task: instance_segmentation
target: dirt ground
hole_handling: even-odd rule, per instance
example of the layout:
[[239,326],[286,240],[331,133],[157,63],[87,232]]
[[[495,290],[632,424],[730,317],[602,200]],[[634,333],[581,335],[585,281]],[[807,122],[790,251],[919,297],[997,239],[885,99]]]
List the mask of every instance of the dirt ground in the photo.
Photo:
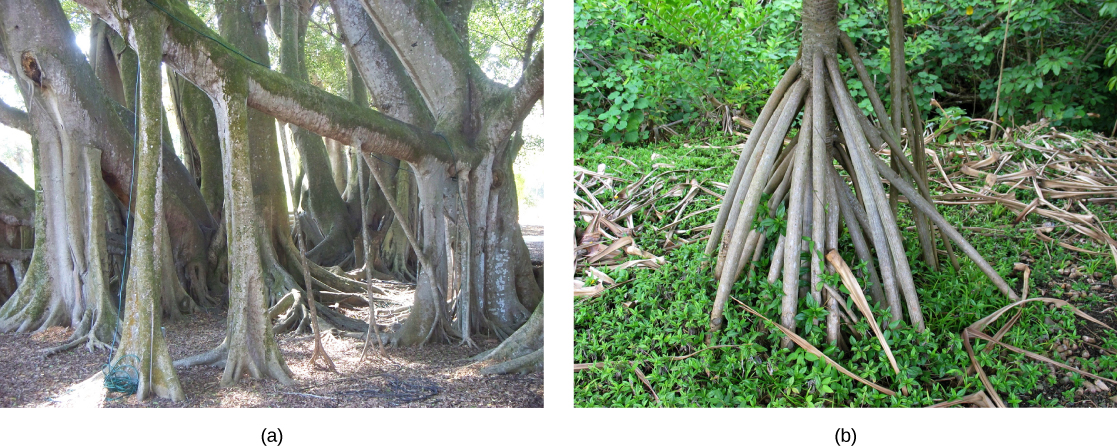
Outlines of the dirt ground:
[[[1117,307],[1117,277],[1070,275],[1076,268],[1070,267],[1049,282],[1035,287],[1032,297],[1054,297],[1066,300],[1084,312],[1113,328],[1117,328],[1117,321],[1114,317],[1114,311]],[[1057,383],[1053,385],[1041,381],[1035,393],[1022,397],[1025,402],[1040,395],[1047,399],[1058,399],[1058,406],[1066,407],[1107,408],[1117,407],[1117,395],[1112,394],[1114,386],[1097,387],[1095,380],[1084,378],[1082,385],[1076,387],[1068,371],[1048,364],[1048,376],[1055,379]],[[1076,335],[1086,337],[1077,343],[1065,342],[1057,335],[1052,341],[1056,346],[1063,345],[1069,349],[1064,352],[1039,353],[1078,368],[1092,356],[1113,353],[1099,345],[1098,341],[1106,337],[1103,327],[1083,319],[1076,319]],[[1089,284],[1089,292],[1073,292],[1071,287],[1077,280]],[[1068,400],[1064,394],[1073,389],[1074,400]],[[1104,376],[1108,375],[1089,368],[1084,370]]]
[[[218,385],[223,369],[211,367],[194,367],[177,370],[187,398],[179,403],[158,399],[142,402],[115,394],[85,404],[101,407],[502,407],[542,407],[544,403],[543,373],[491,376],[482,375],[465,359],[497,344],[497,340],[474,337],[480,349],[443,344],[428,345],[422,348],[386,348],[386,357],[380,358],[373,344],[363,364],[359,364],[363,340],[323,335],[323,345],[337,367],[337,374],[308,363],[314,346],[312,336],[287,333],[277,336],[279,346],[297,384],[293,387],[286,387],[273,380],[244,379],[233,387],[223,388]],[[64,397],[80,383],[101,371],[109,356],[107,351],[90,352],[83,347],[46,358],[41,357],[41,350],[59,345],[67,339],[70,330],[57,327],[34,334],[0,334],[0,407],[60,407],[74,405]],[[164,326],[172,358],[178,359],[205,351],[218,345],[224,337],[225,317],[224,312],[200,312]]]

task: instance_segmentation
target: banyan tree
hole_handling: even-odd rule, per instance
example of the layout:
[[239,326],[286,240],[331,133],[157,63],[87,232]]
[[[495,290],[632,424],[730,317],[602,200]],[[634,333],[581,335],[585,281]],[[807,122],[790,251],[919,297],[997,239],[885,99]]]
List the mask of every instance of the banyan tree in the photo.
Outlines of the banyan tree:
[[[181,0],[77,0],[93,15],[89,58],[81,53],[59,2],[4,0],[0,2],[0,68],[17,80],[28,112],[0,118],[33,136],[36,163],[35,248],[19,287],[0,309],[0,331],[31,331],[56,325],[74,328],[69,346],[108,347],[116,341],[115,361],[136,356],[140,397],[183,398],[174,368],[194,364],[223,365],[222,385],[247,376],[293,382],[272,333],[321,321],[347,333],[364,334],[369,326],[307,299],[309,289],[372,298],[377,292],[363,280],[374,275],[414,278],[416,291],[408,319],[397,330],[376,335],[384,342],[405,345],[450,342],[473,345],[472,337],[485,332],[505,341],[477,359],[495,361],[490,371],[503,372],[543,368],[543,300],[519,226],[513,163],[523,144],[523,121],[543,96],[542,11],[527,32],[520,79],[510,86],[491,80],[468,50],[471,1],[337,0],[328,2],[349,61],[349,98],[341,98],[309,83],[303,39],[314,2],[293,0],[214,1],[218,30],[213,30]],[[171,361],[160,323],[203,306],[228,307],[226,339],[218,347],[183,360]],[[161,97],[165,68],[183,141],[183,159],[174,153]],[[302,163],[297,172],[279,149],[277,127],[291,135]],[[281,42],[275,71],[266,35],[269,26]],[[361,282],[327,266],[362,268]],[[302,212],[289,220],[288,193]],[[305,257],[295,238],[307,241]],[[353,148],[350,158],[339,147]]]

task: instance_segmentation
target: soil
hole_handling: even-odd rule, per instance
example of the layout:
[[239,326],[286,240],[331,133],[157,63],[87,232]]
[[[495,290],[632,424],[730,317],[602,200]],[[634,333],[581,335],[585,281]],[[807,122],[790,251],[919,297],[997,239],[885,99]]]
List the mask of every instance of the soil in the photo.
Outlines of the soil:
[[[1110,278],[1077,274],[1067,275],[1078,269],[1071,267],[1067,273],[1057,275],[1045,284],[1035,286],[1029,294],[1030,297],[1052,297],[1066,300],[1080,310],[1113,328],[1117,328],[1117,319],[1115,313],[1117,309],[1117,291]],[[1105,383],[1109,390],[1094,386],[1095,380],[1079,375],[1083,379],[1076,385],[1070,377],[1073,373],[1062,368],[1049,365],[1049,377],[1055,378],[1056,384],[1052,385],[1045,381],[1041,381],[1036,392],[1021,397],[1021,406],[1027,406],[1027,402],[1038,396],[1048,399],[1057,399],[1059,407],[1117,408],[1117,384]],[[1106,339],[1106,328],[1079,317],[1076,321],[1076,334],[1080,337],[1085,336],[1095,339],[1091,344],[1078,340],[1075,349],[1062,356],[1054,348],[1050,352],[1039,354],[1094,374],[1106,377],[1105,372],[1099,372],[1091,363],[1092,359],[1102,353],[1098,341]],[[1078,282],[1086,283],[1090,289],[1076,292],[1070,286]],[[1055,346],[1063,342],[1061,335],[1055,335]],[[1066,398],[1066,391],[1072,391],[1073,399]],[[1089,358],[1082,357],[1083,351],[1091,353]],[[1085,386],[1088,381],[1093,387]]]
[[[297,384],[287,388],[276,381],[245,378],[232,387],[222,388],[219,384],[223,368],[197,366],[176,371],[187,397],[179,402],[157,399],[140,402],[133,396],[122,397],[119,393],[93,401],[99,407],[453,407],[542,407],[544,403],[544,377],[542,372],[522,375],[480,375],[480,366],[470,366],[467,358],[494,347],[500,342],[494,338],[473,337],[480,347],[472,348],[448,344],[434,344],[423,347],[385,347],[386,357],[380,357],[375,344],[370,347],[364,363],[359,365],[364,340],[323,334],[323,345],[337,367],[337,373],[309,364],[314,345],[312,335],[286,333],[277,336],[278,345]],[[82,347],[43,359],[41,350],[57,346],[66,341],[71,330],[55,327],[37,333],[0,334],[0,407],[64,407],[74,402],[62,399],[78,384],[100,372],[110,357],[107,351],[91,352]],[[172,358],[177,359],[203,352],[216,346],[223,340],[226,322],[224,311],[203,311],[164,326]],[[366,319],[368,313],[353,313],[350,317]]]

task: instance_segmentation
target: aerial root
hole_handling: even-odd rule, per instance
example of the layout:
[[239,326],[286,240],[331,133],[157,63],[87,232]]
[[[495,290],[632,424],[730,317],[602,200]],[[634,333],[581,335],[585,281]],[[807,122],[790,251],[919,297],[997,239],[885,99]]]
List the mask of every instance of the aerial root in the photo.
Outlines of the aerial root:
[[500,344],[496,347],[470,358],[474,363],[493,362],[497,363],[480,370],[482,374],[516,373],[523,373],[537,371],[543,369],[544,327],[544,305],[541,301],[528,321]]
[[308,261],[306,254],[305,239],[298,230],[298,226],[295,233],[300,233],[298,244],[299,244],[301,266],[306,286],[306,302],[310,317],[310,322],[314,337],[314,347],[310,362],[314,366],[318,359],[322,359],[326,369],[332,372],[337,372],[336,367],[331,358],[322,345],[320,329],[318,323],[317,304],[314,299],[314,291],[309,270],[307,265]]
[[216,347],[206,352],[178,360],[174,361],[173,365],[175,369],[180,369],[195,366],[208,366],[224,368],[227,359],[228,349],[228,341],[224,340]]
[[92,337],[88,333],[61,345],[41,350],[42,358],[47,358],[56,354],[64,352],[84,345],[90,352],[101,350],[112,350],[112,345]]
[[500,374],[529,373],[543,370],[544,356],[544,349],[540,348],[527,355],[522,356],[491,366],[481,369],[479,373],[486,374]]
[[[892,191],[905,196],[914,211],[919,244],[928,266],[936,266],[935,229],[942,236],[948,249],[957,244],[1007,297],[1017,297],[998,274],[935,209],[926,186],[922,142],[913,143],[917,162],[913,165],[905,158],[894,129],[858,59],[853,60],[870,96],[883,129],[876,128],[855,105],[838,70],[836,57],[815,51],[805,55],[788,70],[771,95],[744,145],[705,250],[708,257],[716,255],[713,274],[718,281],[707,344],[724,324],[723,312],[735,283],[745,274],[750,277],[763,252],[772,254],[767,279],[771,283],[782,280],[781,325],[794,331],[801,298],[808,296],[828,308],[827,339],[832,344],[840,341],[838,300],[824,300],[822,274],[833,270],[822,261],[821,253],[838,248],[837,239],[843,227],[849,231],[853,252],[867,266],[869,296],[887,308],[894,322],[907,318],[913,327],[922,331],[925,327],[904,243],[881,178],[892,186]],[[766,198],[769,217],[774,217],[781,205],[786,206],[786,227],[778,239],[765,234],[765,229],[754,227],[762,198]],[[872,151],[880,148],[879,138],[886,142],[900,172],[891,167]],[[910,128],[922,122],[916,111],[907,110],[902,121]],[[787,141],[791,125],[802,110],[798,135]],[[803,261],[809,259],[809,267],[801,270]],[[835,132],[842,138],[830,141]]]

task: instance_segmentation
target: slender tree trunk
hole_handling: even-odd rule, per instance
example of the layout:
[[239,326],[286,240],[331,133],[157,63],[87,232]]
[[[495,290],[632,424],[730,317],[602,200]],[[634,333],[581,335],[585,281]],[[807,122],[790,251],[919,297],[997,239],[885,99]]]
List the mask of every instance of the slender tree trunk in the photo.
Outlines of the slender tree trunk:
[[254,378],[269,377],[286,384],[293,384],[291,373],[280,354],[272,332],[272,327],[264,312],[267,299],[267,288],[264,269],[265,253],[271,251],[269,238],[255,200],[253,174],[258,168],[253,166],[255,161],[250,150],[249,111],[245,102],[245,80],[227,79],[223,89],[224,95],[214,99],[216,115],[223,148],[225,188],[226,219],[229,237],[230,282],[227,336],[223,344],[228,353],[221,385],[231,385],[246,373]]
[[[903,4],[902,0],[889,0],[889,18],[890,90],[892,101],[892,110],[891,115],[892,129],[906,128],[913,161],[914,174],[923,185],[927,184],[926,155],[923,150],[922,120],[912,118],[919,116],[919,109],[912,90],[909,96],[910,86],[906,63]],[[916,209],[913,214],[919,240],[919,246],[924,261],[931,270],[938,270],[938,259],[934,244],[934,237],[927,216]],[[901,164],[906,163],[904,151],[897,149],[891,155],[891,168],[897,172],[901,172]],[[891,187],[890,203],[895,214],[898,194],[895,187]],[[925,194],[924,198],[930,200],[930,194]],[[899,141],[899,134],[893,138]],[[918,120],[919,127],[914,126]]]
[[[347,207],[335,182],[329,154],[321,137],[300,127],[292,126],[295,145],[301,157],[303,171],[306,175],[309,202],[305,204],[309,219],[304,219],[304,223],[314,226],[323,239],[311,242],[315,245],[307,254],[310,260],[321,265],[337,265],[352,255],[356,226],[351,224]],[[304,55],[306,29],[312,7],[309,1],[280,1],[279,33],[281,42],[280,71],[286,75],[304,82],[309,80]],[[272,17],[273,23],[277,17]]]
[[161,99],[162,78],[160,69],[163,36],[161,31],[166,19],[151,10],[137,21],[136,32],[140,82],[138,143],[136,167],[135,209],[131,247],[131,264],[126,281],[127,289],[121,341],[113,362],[117,364],[133,359],[139,375],[138,398],[143,400],[152,395],[177,401],[185,397],[175,371],[163,336],[160,302],[154,292],[163,290],[165,265],[161,261],[167,246],[161,240],[162,234],[167,231],[163,211],[164,198],[161,172],[162,162],[163,114]]

